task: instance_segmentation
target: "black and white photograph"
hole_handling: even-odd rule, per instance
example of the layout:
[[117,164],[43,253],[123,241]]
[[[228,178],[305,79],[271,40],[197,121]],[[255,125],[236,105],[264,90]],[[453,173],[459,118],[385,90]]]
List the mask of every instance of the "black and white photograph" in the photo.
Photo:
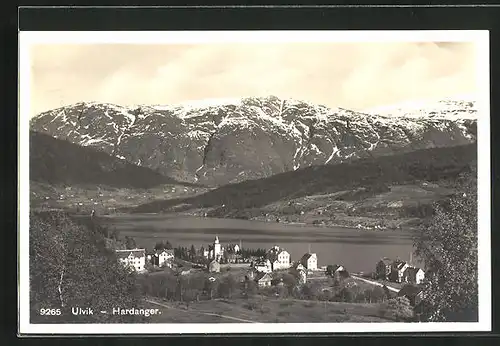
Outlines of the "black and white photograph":
[[150,333],[154,334],[448,331],[490,331],[490,216],[489,39],[487,31],[180,31],[174,32],[26,32],[20,33],[19,192],[20,331],[27,333]]

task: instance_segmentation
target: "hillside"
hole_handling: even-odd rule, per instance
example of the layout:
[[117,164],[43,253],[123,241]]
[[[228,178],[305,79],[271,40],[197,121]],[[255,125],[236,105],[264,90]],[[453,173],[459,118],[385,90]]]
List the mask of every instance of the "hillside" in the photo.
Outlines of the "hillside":
[[145,167],[138,166],[89,147],[82,147],[64,140],[54,138],[46,134],[30,131],[30,199],[33,207],[42,206],[53,208],[65,208],[79,206],[94,209],[113,207],[117,205],[132,205],[146,202],[154,196],[169,197],[188,194],[203,188],[193,184],[180,182]]
[[[473,171],[476,164],[477,148],[475,144],[470,145],[420,150],[404,154],[363,159],[342,164],[317,166],[280,174],[268,178],[248,181],[221,187],[198,196],[151,202],[132,209],[133,212],[169,212],[178,211],[204,213],[208,216],[256,219],[266,219],[286,216],[289,221],[302,221],[299,216],[316,215],[316,219],[322,220],[325,224],[342,215],[354,217],[350,222],[360,222],[360,217],[371,218],[377,220],[420,217],[425,216],[426,205],[454,192],[453,187],[454,182],[461,174]],[[342,224],[349,224],[348,220],[343,220]]]
[[[71,307],[87,307],[96,311],[107,310],[120,306],[135,307],[140,305],[141,293],[137,287],[137,274],[129,272],[118,262],[115,253],[104,247],[106,239],[99,233],[94,230],[76,222],[64,213],[30,213],[29,245],[30,303],[30,323],[122,323],[131,322],[140,323],[145,321],[141,316],[123,316],[108,314],[80,315],[76,316],[71,313]],[[59,309],[60,314],[52,316],[40,314],[41,309]]]
[[147,189],[162,184],[170,184],[179,183],[172,179],[164,176],[147,168],[132,164],[91,148],[84,147],[59,139],[54,138],[46,134],[30,131],[30,180],[55,185],[59,184],[72,185],[86,184],[91,185],[103,185],[122,188],[138,188]]
[[123,107],[118,105],[88,102],[71,105],[42,113],[31,120],[31,129],[83,146],[95,148],[117,158],[148,168],[180,181],[194,182],[216,186],[248,180],[262,178],[311,166],[342,163],[354,159],[390,155],[428,148],[464,145],[476,141],[475,102],[459,102],[441,111],[440,116],[428,116],[435,107],[420,111],[420,116],[365,114],[341,108],[332,108],[301,101],[270,96],[263,98],[248,98],[207,102],[196,102],[172,106],[143,105],[135,107]]

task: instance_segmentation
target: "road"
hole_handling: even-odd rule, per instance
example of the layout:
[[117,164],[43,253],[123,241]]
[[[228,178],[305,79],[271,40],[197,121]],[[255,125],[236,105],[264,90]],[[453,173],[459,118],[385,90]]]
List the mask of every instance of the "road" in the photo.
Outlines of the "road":
[[[384,285],[378,282],[374,281],[359,277],[359,276],[351,274],[351,278],[352,277],[370,284],[377,286],[383,287]],[[398,293],[399,291],[399,289],[385,285],[386,286],[390,291]]]
[[209,312],[194,310],[186,310],[177,308],[161,303],[152,300],[146,299],[144,299],[146,302],[159,306],[173,310],[185,312],[183,313],[196,313],[209,316],[214,316],[218,317],[232,320],[240,322],[251,323],[261,323],[259,322],[255,322],[255,321],[238,318],[230,316],[213,313]]

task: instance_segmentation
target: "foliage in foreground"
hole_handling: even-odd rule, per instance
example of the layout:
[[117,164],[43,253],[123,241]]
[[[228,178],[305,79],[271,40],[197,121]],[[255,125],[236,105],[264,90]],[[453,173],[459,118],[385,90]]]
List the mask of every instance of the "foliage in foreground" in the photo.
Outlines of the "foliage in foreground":
[[431,321],[478,321],[478,237],[477,180],[475,176],[469,175],[460,181],[460,193],[455,196],[445,203],[436,205],[435,215],[421,231],[415,242],[416,255],[425,260],[427,281],[424,296],[426,308],[422,312],[422,318]]
[[[111,312],[111,308],[133,308],[138,307],[140,296],[136,284],[135,274],[127,271],[119,264],[113,252],[105,249],[102,245],[104,243],[102,234],[75,223],[65,213],[30,213],[30,316],[32,323],[92,322],[96,323],[119,322],[139,322],[141,318],[108,314],[102,314],[98,311],[104,310]],[[76,316],[72,314],[71,308],[92,308],[95,314]],[[52,312],[57,314],[57,309],[61,311],[60,315],[50,316],[42,316],[41,309],[53,309]]]

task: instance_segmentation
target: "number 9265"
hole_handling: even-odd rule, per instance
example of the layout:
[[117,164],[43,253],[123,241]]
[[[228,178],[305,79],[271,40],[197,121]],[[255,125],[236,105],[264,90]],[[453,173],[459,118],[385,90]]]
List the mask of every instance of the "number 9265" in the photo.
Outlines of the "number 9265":
[[43,308],[41,309],[40,310],[40,315],[49,316],[57,316],[61,315],[61,311],[60,309],[50,308]]

